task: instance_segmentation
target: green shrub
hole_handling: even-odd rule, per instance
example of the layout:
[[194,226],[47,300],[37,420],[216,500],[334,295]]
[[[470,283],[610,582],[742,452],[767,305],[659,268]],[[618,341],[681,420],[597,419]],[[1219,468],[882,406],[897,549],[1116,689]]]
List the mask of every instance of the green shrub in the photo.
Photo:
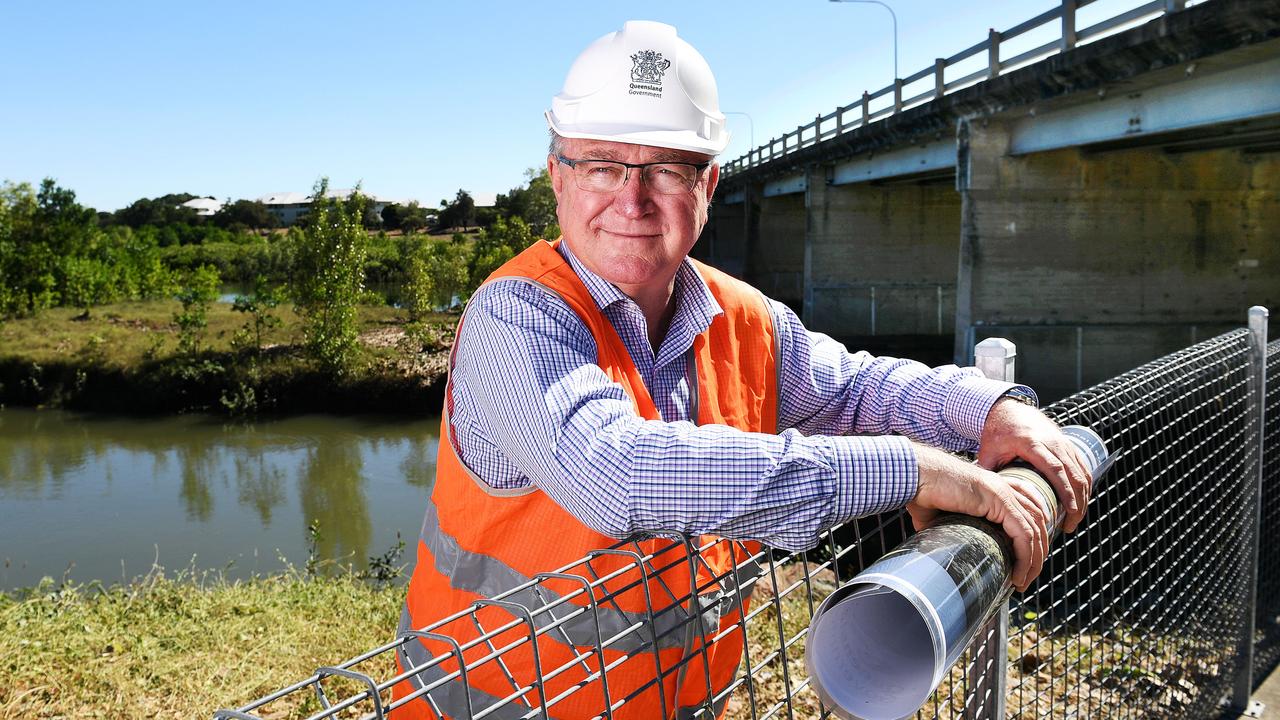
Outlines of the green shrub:
[[207,323],[207,317],[209,306],[217,297],[220,279],[217,269],[211,266],[205,265],[197,268],[184,279],[183,287],[179,291],[176,298],[182,305],[181,311],[174,314],[174,322],[179,326],[178,349],[181,354],[192,356],[198,353]]

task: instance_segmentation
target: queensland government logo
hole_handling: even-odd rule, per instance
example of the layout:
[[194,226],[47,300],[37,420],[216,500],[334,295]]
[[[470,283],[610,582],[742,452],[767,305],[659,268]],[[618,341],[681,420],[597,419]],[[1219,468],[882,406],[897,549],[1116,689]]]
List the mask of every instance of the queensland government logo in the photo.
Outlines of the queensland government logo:
[[650,50],[643,50],[631,56],[633,67],[631,73],[632,82],[629,86],[629,94],[662,97],[662,78],[667,69],[671,66],[671,61],[664,59],[661,53]]

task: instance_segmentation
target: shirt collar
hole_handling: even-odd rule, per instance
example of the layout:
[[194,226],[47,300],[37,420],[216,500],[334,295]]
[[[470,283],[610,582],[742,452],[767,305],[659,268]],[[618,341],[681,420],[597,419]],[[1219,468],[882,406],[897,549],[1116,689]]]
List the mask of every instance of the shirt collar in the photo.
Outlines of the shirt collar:
[[[722,314],[723,310],[690,260],[686,257],[677,270],[673,290],[676,306],[673,323],[682,322],[688,323],[697,335],[708,327],[715,316]],[[558,246],[558,250],[584,284],[601,311],[617,303],[633,302],[623,292],[606,280],[587,269],[571,251],[567,243],[562,240]]]

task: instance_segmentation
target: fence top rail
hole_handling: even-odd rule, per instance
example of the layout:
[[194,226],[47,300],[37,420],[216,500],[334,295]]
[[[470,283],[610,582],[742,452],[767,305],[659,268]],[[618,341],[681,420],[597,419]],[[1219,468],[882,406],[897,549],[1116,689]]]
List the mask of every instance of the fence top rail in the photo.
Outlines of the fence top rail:
[[[949,57],[941,58],[933,64],[873,92],[864,92],[860,98],[779,137],[773,138],[723,165],[722,173],[726,177],[793,153],[815,142],[879,122],[927,99],[935,99],[968,86],[975,80],[991,79],[1030,60],[1069,50],[1076,45],[1100,38],[1116,28],[1178,11],[1183,3],[1154,0],[1115,12],[1091,26],[1076,30],[1064,38],[1063,26],[1075,27],[1075,12],[1100,0],[1061,0],[1061,4],[1000,32],[992,31],[987,38]],[[1054,21],[1060,21],[1057,38],[1008,58],[1000,58],[1000,46]],[[984,54],[988,54],[988,67],[947,83],[944,76],[947,69]],[[933,88],[908,98],[901,97],[902,88],[930,77],[938,76]],[[894,98],[887,106],[871,110],[870,103],[885,97]],[[836,128],[824,129],[817,135],[818,126],[836,119]],[[1196,0],[1184,4],[1197,4]]]

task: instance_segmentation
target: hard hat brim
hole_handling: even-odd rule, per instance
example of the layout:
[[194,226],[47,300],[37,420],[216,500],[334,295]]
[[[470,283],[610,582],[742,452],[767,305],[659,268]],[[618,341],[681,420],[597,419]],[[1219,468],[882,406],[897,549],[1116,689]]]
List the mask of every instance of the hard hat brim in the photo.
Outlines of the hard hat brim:
[[567,126],[557,123],[552,112],[548,109],[543,113],[550,129],[560,136],[566,138],[596,140],[657,147],[695,152],[715,156],[722,152],[728,146],[730,135],[727,130],[722,131],[718,143],[688,130],[638,130],[633,127],[624,127],[600,124],[590,125]]

